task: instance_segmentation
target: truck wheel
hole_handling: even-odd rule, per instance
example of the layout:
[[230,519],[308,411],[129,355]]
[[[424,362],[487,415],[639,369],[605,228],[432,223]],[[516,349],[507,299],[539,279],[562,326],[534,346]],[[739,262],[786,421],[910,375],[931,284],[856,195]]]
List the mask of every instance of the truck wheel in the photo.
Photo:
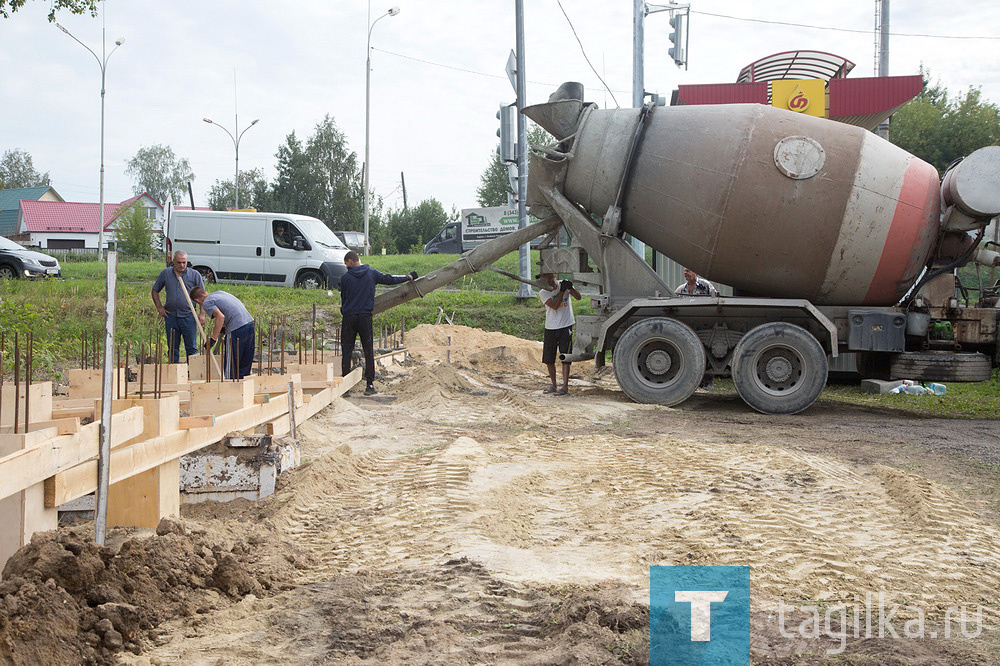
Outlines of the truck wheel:
[[801,327],[781,322],[774,322],[758,326],[741,338],[734,351],[731,367],[733,382],[741,398],[755,410],[768,414],[794,414],[807,408],[818,398],[827,381],[828,371],[828,360],[825,352],[816,338]]
[[15,267],[9,264],[0,264],[0,280],[4,280],[15,279],[19,277],[19,273]]
[[647,318],[629,327],[617,342],[613,352],[613,365],[618,382],[623,391],[636,402],[671,406],[681,403],[692,395],[698,387],[705,371],[706,361],[703,345],[692,329],[682,322],[667,318]]
[[210,268],[204,266],[194,267],[202,276],[204,283],[208,284],[212,284],[216,283],[216,277],[214,273]]
[[296,287],[304,289],[318,289],[325,288],[325,279],[321,274],[315,271],[309,270],[303,272],[296,278],[295,285]]
[[988,381],[991,377],[991,363],[989,357],[980,353],[961,353],[942,351],[931,351],[929,352],[907,352],[896,355],[891,362],[891,378],[896,379],[911,379],[921,381],[938,381],[969,382]]

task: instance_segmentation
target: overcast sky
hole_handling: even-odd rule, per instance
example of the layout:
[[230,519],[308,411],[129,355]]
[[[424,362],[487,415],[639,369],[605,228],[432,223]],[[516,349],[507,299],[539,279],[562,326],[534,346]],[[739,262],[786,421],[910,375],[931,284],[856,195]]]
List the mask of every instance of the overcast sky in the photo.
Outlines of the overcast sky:
[[[233,131],[236,75],[240,129],[259,118],[240,143],[240,166],[274,176],[275,152],[290,131],[305,139],[325,113],[332,116],[361,162],[364,154],[365,106],[365,46],[368,23],[366,0],[308,0],[263,2],[256,0],[106,0],[102,5],[109,51],[120,36],[126,40],[108,64],[106,135],[106,201],[120,201],[132,195],[132,183],[123,171],[127,161],[142,145],[165,144],[192,163],[196,204],[205,206],[207,193],[216,180],[233,178],[234,146],[224,132],[201,121],[208,116]],[[514,0],[373,0],[372,20],[398,4],[400,14],[380,20],[372,32],[371,186],[391,208],[403,207],[400,173],[404,173],[409,204],[436,197],[449,209],[475,206],[475,189],[496,145],[496,108],[515,99],[503,67],[515,43]],[[47,21],[48,1],[29,0],[28,6],[0,23],[0,152],[17,147],[32,154],[36,168],[49,172],[54,186],[66,200],[97,202],[99,189],[100,71],[95,57]],[[646,20],[646,90],[667,95],[679,84],[733,82],[743,65],[775,52],[796,49],[826,50],[856,62],[852,78],[874,75],[874,0],[827,2],[692,0],[688,71],[677,68],[667,56],[668,14],[652,14]],[[604,107],[616,104],[585,60],[584,52],[622,106],[630,106],[632,79],[632,0],[561,0],[582,44],[582,50],[556,0],[525,1],[527,104],[540,103],[564,80],[583,81],[589,98]],[[897,0],[892,3],[890,75],[917,74],[922,63],[953,95],[977,85],[989,101],[1000,102],[1000,74],[996,53],[1000,43],[1000,2],[972,0],[947,6],[932,0]],[[62,13],[57,19],[77,37],[100,54],[102,19]],[[951,36],[959,39],[907,36],[915,34]],[[825,26],[816,29],[773,22]]]

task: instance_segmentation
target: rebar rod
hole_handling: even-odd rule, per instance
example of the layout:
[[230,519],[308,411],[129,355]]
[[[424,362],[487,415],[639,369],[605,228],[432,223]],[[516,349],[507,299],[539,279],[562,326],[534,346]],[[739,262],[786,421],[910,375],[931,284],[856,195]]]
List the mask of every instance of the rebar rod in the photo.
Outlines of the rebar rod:
[[29,416],[31,384],[32,376],[33,348],[33,331],[29,331],[28,336],[28,343],[26,366],[25,406],[24,413],[24,432],[26,435],[29,431],[30,416]]
[[15,385],[14,416],[13,421],[14,427],[14,434],[18,434],[18,427],[20,403],[20,358],[19,335],[16,330],[14,344],[15,349],[14,354],[14,381]]

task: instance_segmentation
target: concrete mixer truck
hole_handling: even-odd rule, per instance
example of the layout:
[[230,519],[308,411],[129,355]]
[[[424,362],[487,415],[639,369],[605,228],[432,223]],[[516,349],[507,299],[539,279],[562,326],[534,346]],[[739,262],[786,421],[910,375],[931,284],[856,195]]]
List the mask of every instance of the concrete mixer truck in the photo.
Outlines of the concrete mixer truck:
[[[609,350],[621,390],[638,402],[676,405],[692,395],[705,375],[731,376],[739,395],[752,409],[771,414],[797,413],[815,402],[827,381],[829,357],[854,351],[864,374],[956,381],[987,380],[998,357],[996,299],[986,307],[962,307],[957,297],[955,269],[970,262],[998,267],[1000,255],[983,243],[985,226],[1000,213],[1000,146],[985,147],[952,165],[941,180],[935,168],[862,128],[761,105],[654,107],[603,110],[583,101],[583,86],[568,82],[544,104],[524,108],[524,113],[555,137],[554,145],[532,147],[528,189],[529,210],[541,221],[506,237],[488,242],[448,266],[375,299],[378,312],[482,268],[529,239],[547,235],[540,257],[545,271],[568,274],[590,294],[596,314],[578,317],[574,348],[567,360],[593,359],[603,365]],[[623,238],[627,233],[706,278],[734,287],[732,297],[678,297]],[[572,235],[568,247],[553,244],[562,226]]]

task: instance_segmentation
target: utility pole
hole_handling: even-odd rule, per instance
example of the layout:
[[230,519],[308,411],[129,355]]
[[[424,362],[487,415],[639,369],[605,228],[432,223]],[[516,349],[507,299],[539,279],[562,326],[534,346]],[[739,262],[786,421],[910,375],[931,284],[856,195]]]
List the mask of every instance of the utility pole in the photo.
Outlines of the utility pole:
[[408,210],[407,199],[407,194],[405,182],[405,177],[404,172],[401,171],[401,182],[402,194],[403,198],[404,212]]
[[[647,12],[645,0],[633,0],[634,6],[633,26],[634,30],[633,49],[633,85],[632,104],[633,108],[641,108],[644,103],[645,94],[644,87],[644,20]],[[629,241],[634,251],[641,257],[645,257],[645,245],[637,239],[630,237]]]
[[[528,217],[526,203],[527,179],[527,152],[526,119],[522,112],[525,105],[526,95],[525,56],[523,14],[523,0],[515,0],[516,28],[516,94],[518,150],[517,158],[518,174],[517,180],[518,228],[523,229],[528,225]],[[530,243],[525,243],[519,249],[519,268],[522,279],[531,280],[530,257]],[[533,291],[529,285],[521,282],[516,296],[521,299],[533,298]]]
[[[889,74],[889,43],[890,21],[890,0],[878,0],[877,28],[879,36],[878,65],[878,69],[877,76],[886,78]],[[889,120],[887,119],[877,127],[877,134],[882,138],[888,140],[889,130]]]

